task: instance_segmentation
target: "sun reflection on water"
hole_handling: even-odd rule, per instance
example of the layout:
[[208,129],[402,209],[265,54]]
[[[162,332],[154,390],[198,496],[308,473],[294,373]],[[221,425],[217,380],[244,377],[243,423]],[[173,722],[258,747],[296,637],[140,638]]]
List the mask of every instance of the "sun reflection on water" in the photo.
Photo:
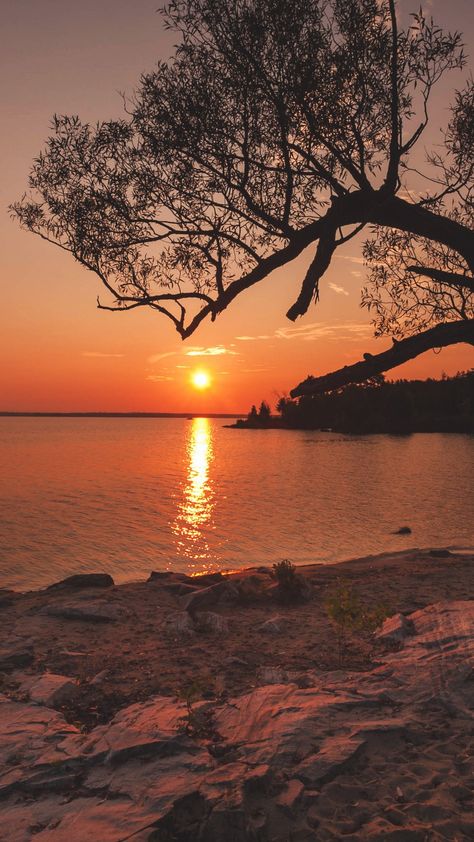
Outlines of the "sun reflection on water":
[[207,531],[214,528],[212,516],[215,503],[214,496],[213,482],[210,476],[210,467],[214,458],[211,424],[207,418],[194,418],[191,423],[186,446],[187,474],[178,505],[178,514],[171,527],[175,536],[178,555],[185,558],[190,562],[198,562],[199,570],[209,568],[211,559],[215,560],[215,553],[211,552],[206,536]]

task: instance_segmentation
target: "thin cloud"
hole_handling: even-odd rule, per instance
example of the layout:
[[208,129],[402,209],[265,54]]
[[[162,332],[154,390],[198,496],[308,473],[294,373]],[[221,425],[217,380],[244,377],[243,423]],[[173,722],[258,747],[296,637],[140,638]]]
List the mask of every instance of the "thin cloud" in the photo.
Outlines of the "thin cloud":
[[165,352],[157,354],[151,355],[153,356],[148,357],[147,361],[150,365],[158,362],[164,359],[175,355],[180,352],[172,351],[168,351],[170,352]]
[[191,348],[185,352],[186,357],[187,356],[197,357],[204,356],[237,355],[239,353],[235,351],[222,345],[216,345],[218,346],[207,347],[209,348],[195,347]]
[[151,375],[147,375],[146,380],[148,380],[154,382],[173,381],[174,379],[173,377],[169,376],[153,374],[149,374]]
[[[329,283],[329,288],[335,292],[337,294],[343,294],[341,295],[349,296],[349,292],[345,289],[344,288],[333,283]],[[354,272],[352,272],[352,274],[357,274]]]
[[237,340],[242,341],[250,341],[265,340],[272,339],[275,337],[272,335],[260,335],[254,336],[242,335],[244,336],[239,336],[235,337]]
[[370,325],[350,322],[337,324],[323,322],[294,327],[286,327],[279,328],[276,332],[277,338],[288,340],[295,339],[300,339],[304,341],[313,341],[324,338],[341,341],[341,339],[350,340],[358,339],[363,336],[367,336],[372,333],[372,329]]
[[123,358],[125,354],[117,353],[110,353],[100,352],[88,351],[86,352],[82,352],[82,357],[95,358]]
[[365,260],[363,257],[347,255],[336,255],[336,259],[348,261],[361,265],[365,265]]

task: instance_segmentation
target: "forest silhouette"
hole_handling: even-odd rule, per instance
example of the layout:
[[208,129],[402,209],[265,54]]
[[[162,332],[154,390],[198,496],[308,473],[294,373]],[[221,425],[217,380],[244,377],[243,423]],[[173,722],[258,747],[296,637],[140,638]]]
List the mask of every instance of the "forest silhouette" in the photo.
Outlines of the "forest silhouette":
[[298,401],[282,396],[277,403],[278,417],[270,415],[269,405],[263,401],[259,410],[253,406],[246,419],[238,422],[236,426],[241,428],[260,429],[279,427],[294,429],[319,429],[358,434],[373,433],[401,434],[419,432],[474,433],[474,370],[438,380],[407,380],[385,381],[381,375],[362,384],[352,385],[324,394],[303,396]]

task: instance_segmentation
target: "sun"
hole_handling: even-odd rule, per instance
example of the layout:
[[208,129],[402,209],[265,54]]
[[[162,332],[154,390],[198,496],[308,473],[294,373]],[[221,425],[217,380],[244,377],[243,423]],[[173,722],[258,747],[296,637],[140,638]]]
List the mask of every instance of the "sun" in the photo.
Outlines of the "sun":
[[204,390],[208,388],[211,384],[211,378],[208,372],[202,370],[198,370],[193,372],[191,376],[191,380],[192,384],[196,389],[200,390]]

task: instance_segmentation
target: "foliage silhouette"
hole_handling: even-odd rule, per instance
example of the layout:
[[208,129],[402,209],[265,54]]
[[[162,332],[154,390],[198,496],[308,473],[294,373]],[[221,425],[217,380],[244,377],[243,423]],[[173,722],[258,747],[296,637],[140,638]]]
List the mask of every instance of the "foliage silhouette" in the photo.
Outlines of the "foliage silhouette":
[[474,343],[473,293],[474,287],[473,181],[474,163],[474,80],[456,92],[442,150],[428,153],[426,178],[416,173],[416,199],[410,197],[415,165],[410,156],[426,129],[431,92],[448,70],[465,66],[460,34],[444,32],[420,10],[405,30],[398,27],[396,0],[187,0],[172,0],[163,10],[165,25],[176,33],[178,43],[174,57],[143,76],[124,119],[88,125],[76,117],[56,116],[47,146],[34,163],[30,179],[31,193],[12,207],[22,226],[71,253],[81,264],[97,274],[111,298],[101,308],[124,311],[145,305],[168,317],[183,338],[189,337],[207,316],[214,320],[239,294],[310,249],[311,262],[287,316],[294,321],[319,297],[319,284],[338,247],[364,230],[371,232],[363,252],[372,273],[362,302],[373,313],[376,332],[397,338],[391,351],[338,372],[336,380],[305,381],[293,393],[301,394],[361,381],[432,348],[463,341]]
[[287,398],[279,401],[282,426],[307,429],[332,429],[336,431],[355,433],[383,432],[388,433],[437,432],[474,433],[474,371],[459,374],[455,377],[438,380],[415,381],[403,380],[388,382],[379,379],[362,385],[353,385],[325,394],[303,396],[298,402]]

